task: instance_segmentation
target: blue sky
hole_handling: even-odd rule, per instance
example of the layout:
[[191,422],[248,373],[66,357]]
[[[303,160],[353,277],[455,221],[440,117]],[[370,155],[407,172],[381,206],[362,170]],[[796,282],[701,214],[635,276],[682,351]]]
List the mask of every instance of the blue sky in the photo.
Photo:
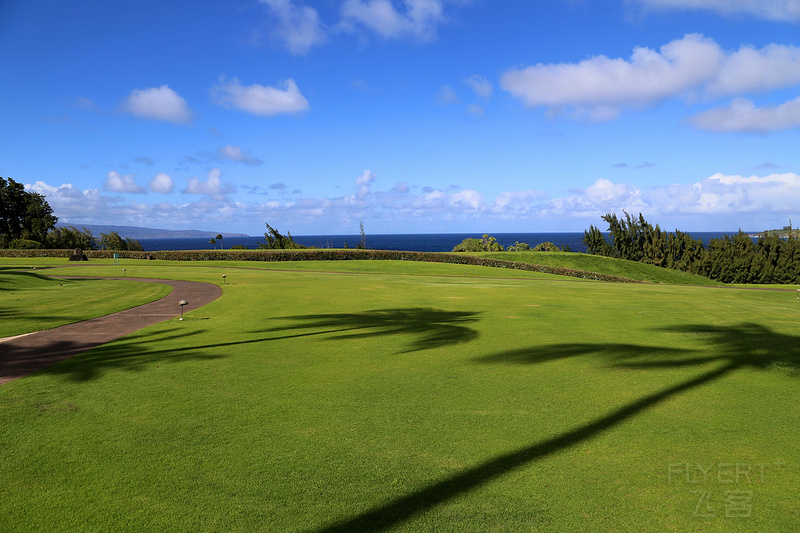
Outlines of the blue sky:
[[0,176],[10,177],[45,196],[62,223],[107,224],[261,234],[265,223],[294,234],[354,234],[362,220],[367,233],[514,232],[583,231],[607,212],[637,212],[666,229],[706,231],[762,230],[800,220],[800,0],[230,0],[186,1],[4,0],[0,2]]

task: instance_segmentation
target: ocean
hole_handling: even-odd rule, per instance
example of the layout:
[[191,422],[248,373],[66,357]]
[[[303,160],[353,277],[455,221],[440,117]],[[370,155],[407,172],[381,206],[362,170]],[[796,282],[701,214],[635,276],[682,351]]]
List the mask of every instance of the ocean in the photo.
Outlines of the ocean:
[[[466,238],[481,238],[480,234],[460,234],[386,234],[366,235],[366,246],[372,249],[432,252],[448,252]],[[551,242],[560,247],[566,245],[574,252],[587,252],[582,242],[584,232],[578,233],[499,233],[491,234],[502,246],[507,247],[517,242],[526,243],[533,247],[543,242]],[[138,239],[146,251],[214,249],[208,238],[177,238],[175,239]],[[353,249],[360,241],[360,235],[333,235],[293,236],[294,240],[300,244],[322,248],[343,248],[346,242]],[[234,245],[243,245],[250,249],[258,249],[258,242],[265,242],[264,236],[252,236],[248,237],[231,237],[223,239],[222,246],[227,249]],[[693,237],[702,239],[705,244],[709,239],[724,236],[724,232],[690,232]],[[737,232],[726,232],[731,236]],[[219,241],[216,246],[220,247]]]

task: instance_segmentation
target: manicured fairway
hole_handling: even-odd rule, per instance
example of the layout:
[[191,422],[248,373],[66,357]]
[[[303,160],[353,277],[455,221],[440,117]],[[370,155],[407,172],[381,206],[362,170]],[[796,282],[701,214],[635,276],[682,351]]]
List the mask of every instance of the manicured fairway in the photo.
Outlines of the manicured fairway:
[[37,331],[92,318],[150,302],[169,294],[171,288],[159,285],[107,280],[55,279],[46,277],[47,271],[22,271],[10,266],[0,266],[0,338]]
[[[800,304],[794,292],[592,282],[530,273],[498,271],[453,265],[343,262],[325,272],[282,270],[138,262],[125,266],[132,275],[223,283],[223,297],[177,321],[167,321],[0,388],[0,522],[7,531],[744,531],[795,531],[800,520],[800,334],[797,327]],[[117,266],[91,267],[92,275],[119,275]],[[81,274],[86,268],[68,268],[58,274]]]

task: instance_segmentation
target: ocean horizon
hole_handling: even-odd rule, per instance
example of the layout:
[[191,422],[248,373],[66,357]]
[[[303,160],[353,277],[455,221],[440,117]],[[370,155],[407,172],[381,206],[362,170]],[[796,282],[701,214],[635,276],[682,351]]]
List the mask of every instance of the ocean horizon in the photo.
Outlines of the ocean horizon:
[[[445,234],[384,234],[366,235],[366,247],[372,249],[406,251],[435,252],[450,252],[458,244],[467,238],[480,238],[483,234],[465,233],[447,233]],[[568,246],[572,252],[587,252],[586,246],[582,242],[584,232],[541,233],[494,233],[490,235],[506,248],[518,242],[528,244],[532,247],[544,242],[551,242],[559,247]],[[146,251],[206,250],[215,248],[208,238],[169,238],[165,239],[138,239]],[[354,249],[361,239],[359,234],[351,235],[334,235],[292,236],[297,243],[318,248],[342,248],[346,245]],[[229,237],[216,244],[216,249],[229,249],[235,245],[242,245],[250,249],[257,249],[260,242],[266,242],[264,236],[250,236],[246,237]],[[705,244],[712,238],[719,238],[726,234],[732,235],[738,232],[687,232],[695,238],[702,239]]]

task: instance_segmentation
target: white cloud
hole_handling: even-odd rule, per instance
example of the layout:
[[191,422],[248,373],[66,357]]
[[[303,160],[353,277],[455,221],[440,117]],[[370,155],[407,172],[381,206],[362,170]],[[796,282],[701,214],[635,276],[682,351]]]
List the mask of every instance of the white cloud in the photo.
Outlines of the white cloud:
[[126,111],[138,117],[180,123],[184,123],[192,120],[193,114],[184,99],[166,85],[157,88],[139,89],[133,90],[123,103],[122,108]]
[[221,76],[220,83],[214,90],[218,103],[227,107],[237,108],[252,114],[263,116],[272,116],[278,114],[292,114],[307,111],[310,107],[308,101],[301,94],[294,80],[290,78],[281,84],[282,88],[278,88],[256,84],[245,86],[241,85],[238,79],[234,78],[227,82]]
[[727,55],[720,67],[718,76],[707,85],[706,92],[709,96],[724,96],[745,93],[761,92],[795,86],[800,84],[800,47],[784,45],[771,44],[760,49],[747,46],[743,46],[737,51]]
[[308,6],[297,6],[290,0],[259,0],[262,4],[266,5],[277,21],[277,26],[274,31],[273,37],[277,40],[281,41],[292,55],[304,55],[315,45],[324,43],[326,39],[326,33],[316,10]]
[[345,0],[341,7],[342,23],[343,28],[352,30],[359,26],[364,27],[387,39],[410,37],[423,41],[435,39],[437,27],[445,21],[443,5],[443,0],[404,0],[404,13],[397,9],[391,0]]
[[470,86],[477,95],[481,97],[487,98],[491,96],[493,92],[493,85],[486,77],[474,74],[462,81]]
[[53,187],[39,181],[25,188],[43,194],[62,222],[73,224],[105,223],[160,227],[233,226],[252,227],[252,220],[265,220],[290,227],[295,235],[314,228],[331,232],[352,230],[360,220],[369,221],[369,226],[391,232],[401,220],[403,228],[418,231],[473,231],[475,227],[493,231],[512,231],[523,223],[534,222],[539,231],[575,231],[590,224],[602,225],[601,215],[611,212],[643,213],[647,220],[664,228],[690,230],[715,229],[763,229],[776,220],[784,221],[797,216],[797,206],[800,199],[800,175],[792,172],[745,176],[718,173],[699,181],[647,188],[600,178],[584,189],[550,199],[541,191],[530,190],[501,192],[489,202],[481,191],[453,187],[442,189],[423,187],[419,193],[410,192],[418,187],[396,186],[387,191],[374,190],[376,175],[368,169],[354,180],[355,193],[335,198],[301,198],[291,195],[260,203],[235,202],[223,195],[226,186],[221,184],[219,170],[210,171],[207,181],[189,180],[193,193],[206,195],[193,202],[144,204],[119,195],[104,195],[98,189],[78,190],[69,184]]
[[263,161],[254,156],[248,152],[244,152],[239,146],[227,145],[217,149],[216,156],[219,159],[235,161],[243,163],[251,166],[263,164]]
[[771,44],[760,49],[744,46],[737,51],[725,53],[715,41],[698,34],[690,34],[662,46],[659,51],[641,47],[636,47],[629,59],[596,56],[578,63],[542,64],[508,70],[501,78],[501,86],[530,107],[546,107],[550,114],[556,115],[568,111],[576,118],[586,117],[597,121],[610,120],[618,116],[624,109],[642,109],[667,99],[682,96],[693,99],[699,96],[706,98],[761,92],[800,85],[800,47]]
[[187,180],[188,184],[183,193],[188,194],[199,194],[217,197],[232,193],[235,189],[229,184],[222,184],[220,179],[221,173],[219,169],[215,168],[208,172],[206,181],[202,181],[198,178],[192,177]]
[[134,182],[135,176],[131,174],[121,175],[116,171],[110,171],[107,175],[103,188],[108,191],[112,192],[142,194],[146,193],[145,189]]
[[363,200],[365,198],[370,194],[371,190],[371,185],[375,180],[377,178],[377,174],[376,174],[370,170],[365,170],[359,178],[357,178],[356,183],[357,191],[356,196],[359,200]]
[[777,106],[757,107],[752,101],[745,99],[735,99],[730,106],[710,109],[695,116],[688,120],[694,127],[703,130],[715,132],[737,132],[764,133],[800,127],[800,97]]
[[174,184],[172,179],[167,173],[157,173],[149,183],[149,187],[151,191],[162,194],[171,194],[174,189]]
[[615,117],[626,107],[641,108],[690,90],[714,78],[719,69],[724,54],[716,43],[700,35],[691,34],[662,46],[660,52],[644,47],[635,48],[629,60],[597,56],[578,63],[542,64],[507,71],[501,78],[501,86],[531,107],[544,106],[557,109],[572,108],[577,116],[589,116],[596,120],[607,120]]
[[645,7],[660,10],[674,9],[697,10],[701,9],[715,11],[724,15],[745,14],[768,20],[793,21],[800,21],[800,0],[627,0],[641,4]]

